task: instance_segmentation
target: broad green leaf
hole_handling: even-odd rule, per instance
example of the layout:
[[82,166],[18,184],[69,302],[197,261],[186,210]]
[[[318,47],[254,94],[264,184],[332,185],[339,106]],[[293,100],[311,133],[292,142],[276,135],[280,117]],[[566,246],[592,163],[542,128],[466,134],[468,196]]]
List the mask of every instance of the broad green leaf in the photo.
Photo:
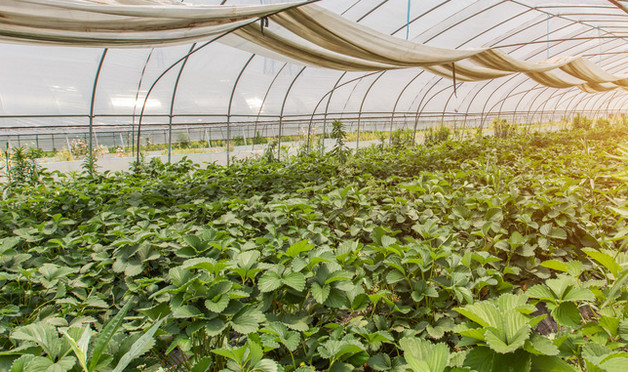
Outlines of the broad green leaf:
[[628,319],[624,319],[619,322],[618,331],[619,336],[625,341],[628,341]]
[[576,372],[577,370],[572,366],[564,361],[560,358],[556,356],[548,356],[536,355],[532,357],[532,365],[531,371],[536,372]]
[[[506,330],[498,329],[492,327],[487,329],[485,335],[485,339],[489,347],[493,350],[502,354],[510,353],[520,348],[524,345],[530,334],[530,326],[526,324],[525,326],[516,330],[507,326]],[[507,334],[507,330],[510,334]]]
[[260,323],[265,320],[264,314],[258,309],[252,306],[247,306],[242,309],[232,318],[231,323],[232,328],[237,332],[242,334],[246,334],[258,331]]
[[399,341],[401,348],[404,352],[404,356],[410,367],[415,372],[443,372],[447,366],[447,364],[449,357],[449,347],[444,343],[434,344],[426,340],[415,338],[405,338]]
[[190,318],[198,317],[203,315],[203,312],[194,305],[180,305],[172,303],[170,305],[172,312],[172,316],[179,319]]
[[601,309],[607,306],[616,298],[617,294],[626,289],[626,286],[628,282],[628,270],[625,270],[617,277],[608,293],[606,301],[602,304]]
[[605,369],[605,371],[610,372],[623,372],[628,371],[628,357],[613,357],[615,358],[610,358],[600,364],[601,367]]
[[47,358],[36,356],[38,357],[33,358],[26,362],[24,369],[25,372],[64,372],[68,371],[73,368],[76,362],[75,358],[70,356],[66,356],[56,362],[53,361]]
[[240,267],[244,268],[249,269],[253,266],[260,256],[260,252],[256,250],[252,250],[248,251],[240,252],[236,257],[237,266]]
[[204,270],[209,273],[213,274],[222,270],[228,266],[228,265],[222,262],[218,262],[211,258],[193,258],[185,261],[180,267],[187,270],[200,269]]
[[306,284],[305,280],[305,276],[301,273],[295,272],[293,272],[284,277],[281,281],[287,286],[288,286],[300,292],[304,290]]
[[590,248],[583,248],[582,251],[590,257],[606,268],[614,277],[618,277],[619,272],[622,271],[622,267],[617,263],[615,261],[613,257],[607,254],[597,250]]
[[267,271],[259,278],[258,283],[258,287],[260,292],[264,293],[271,292],[279,288],[282,284],[282,280],[280,276],[276,273],[271,271]]
[[252,366],[251,372],[278,372],[278,366],[276,362],[272,360],[268,359],[263,359]]
[[339,281],[351,280],[353,278],[353,274],[347,271],[343,270],[339,270],[334,272],[330,274],[328,278],[326,279],[324,284],[328,284]]
[[404,274],[398,271],[393,269],[387,274],[386,279],[386,283],[391,284],[391,285],[396,283],[405,279],[405,278]]
[[218,295],[217,298],[205,300],[205,307],[210,311],[217,313],[221,313],[228,305],[230,301],[230,297],[226,294],[221,294],[223,295]]
[[581,261],[572,261],[564,262],[556,260],[549,260],[544,262],[540,265],[554,270],[563,272],[568,273],[577,277],[583,272],[583,267]]
[[28,362],[33,359],[37,358],[39,358],[34,355],[30,354],[24,354],[21,356],[12,363],[9,372],[24,372],[25,367]]
[[536,333],[533,333],[531,337],[525,344],[524,349],[532,354],[552,356],[558,355],[560,351],[550,340],[543,336]]
[[191,369],[190,372],[204,372],[208,371],[212,363],[212,358],[208,356],[206,356],[197,361]]
[[564,302],[557,307],[551,311],[551,315],[557,323],[561,325],[575,328],[580,326],[582,319],[578,307],[574,303],[570,302]]
[[302,240],[293,244],[286,250],[286,254],[290,257],[293,258],[297,257],[300,253],[306,252],[312,250],[315,246],[312,244],[308,244],[310,243],[306,240]]
[[220,318],[215,318],[206,322],[204,327],[205,331],[208,336],[213,337],[220,335],[228,325],[227,321],[219,317]]
[[207,248],[207,243],[202,242],[202,241],[198,236],[194,235],[183,235],[183,240],[189,245],[194,248],[197,252],[202,251]]
[[486,347],[475,347],[466,356],[464,363],[464,367],[468,367],[475,371],[482,372],[531,372],[531,359],[530,354],[522,350],[517,350],[516,352],[505,354],[499,354]]
[[390,371],[392,368],[392,363],[390,357],[386,354],[380,353],[370,357],[367,363],[371,368],[377,371]]
[[130,362],[139,357],[149,351],[155,344],[154,335],[165,319],[161,319],[154,324],[151,328],[138,339],[134,342],[129,351],[122,356],[113,372],[123,372]]
[[41,347],[50,358],[55,359],[61,351],[61,341],[58,335],[58,333],[55,327],[46,321],[40,321],[16,328],[11,334],[11,338],[17,340],[34,342]]
[[79,362],[84,371],[87,372],[89,371],[87,364],[87,358],[88,352],[89,342],[91,338],[91,330],[88,325],[88,327],[81,329],[82,333],[81,337],[78,342],[71,336],[65,331],[61,330],[61,332],[66,338],[69,342],[71,347]]
[[315,281],[312,285],[311,289],[312,295],[316,302],[320,304],[324,304],[328,297],[330,293],[330,286],[328,285],[323,285],[322,287],[317,283]]
[[484,327],[498,327],[501,323],[502,315],[498,308],[494,304],[487,302],[478,302],[474,304],[467,305],[461,308],[460,307],[454,308],[455,311]]
[[552,228],[548,235],[548,236],[552,238],[564,240],[567,239],[567,235],[566,231],[560,228]]
[[281,342],[285,345],[287,349],[293,352],[300,346],[301,338],[300,333],[291,331],[288,331],[284,337],[281,337]]
[[585,288],[573,287],[565,293],[561,301],[581,302],[582,301],[595,301],[595,297],[593,293],[589,289]]

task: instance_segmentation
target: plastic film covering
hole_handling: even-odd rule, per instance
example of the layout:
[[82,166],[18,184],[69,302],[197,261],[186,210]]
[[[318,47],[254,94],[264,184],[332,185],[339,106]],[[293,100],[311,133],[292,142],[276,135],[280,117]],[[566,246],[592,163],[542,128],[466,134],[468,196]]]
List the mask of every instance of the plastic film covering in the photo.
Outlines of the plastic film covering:
[[[624,112],[625,91],[606,91],[623,84],[627,52],[626,2],[594,0],[545,2],[541,1],[397,0],[321,0],[316,6],[385,35],[430,47],[459,51],[457,55],[484,50],[497,51],[492,56],[467,59],[456,71],[455,90],[452,70],[397,66],[389,71],[341,71],[314,66],[284,55],[281,50],[269,51],[250,41],[231,38],[222,43],[211,43],[190,56],[183,68],[182,60],[191,49],[190,41],[176,46],[123,49],[111,48],[105,57],[94,98],[95,126],[102,131],[109,127],[126,130],[137,124],[142,106],[144,111],[143,123],[163,129],[173,115],[173,123],[178,126],[211,128],[216,133],[224,132],[228,121],[235,126],[234,136],[246,128],[246,136],[254,135],[256,127],[272,132],[279,121],[302,128],[313,120],[319,132],[334,119],[339,118],[354,126],[388,126],[392,120],[400,126],[427,125],[453,120],[479,126],[499,115],[516,121],[555,120],[581,112],[591,115]],[[94,83],[102,49],[94,48],[8,44],[0,45],[0,124],[5,132],[73,126],[76,130],[87,127]],[[506,55],[528,65],[512,66],[506,75],[482,81],[465,81],[465,64],[489,69],[496,58]],[[579,62],[562,69],[552,69],[552,79],[518,72],[547,59],[566,66],[567,57],[581,57],[592,63]],[[264,30],[294,41],[302,40],[283,28],[277,15]],[[183,0],[191,6],[220,6],[221,0]],[[260,0],[227,0],[224,5],[260,5]],[[148,98],[147,92],[161,74],[174,65],[154,86]],[[261,0],[262,5],[276,4],[280,1]],[[249,28],[260,30],[259,20]]]

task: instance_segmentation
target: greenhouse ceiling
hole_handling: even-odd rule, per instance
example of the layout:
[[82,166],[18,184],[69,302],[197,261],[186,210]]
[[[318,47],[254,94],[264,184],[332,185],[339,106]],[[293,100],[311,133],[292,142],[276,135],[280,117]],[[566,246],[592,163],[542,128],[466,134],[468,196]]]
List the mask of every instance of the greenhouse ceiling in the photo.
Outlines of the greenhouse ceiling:
[[[460,0],[322,0],[309,5],[302,1],[285,2],[266,0],[184,0],[182,5],[164,0],[115,0],[101,1],[74,0],[9,0],[0,5],[0,40],[4,40],[0,48],[0,127],[10,130],[53,128],[81,128],[91,123],[98,128],[136,125],[141,119],[145,125],[188,125],[312,121],[333,119],[354,120],[443,120],[510,116],[515,120],[539,120],[560,117],[580,112],[593,114],[622,113],[627,98],[625,72],[628,2],[599,0],[568,1]],[[86,22],[98,29],[85,39],[81,27]],[[222,17],[230,17],[229,24],[213,18],[217,8],[224,8]],[[142,21],[128,21],[122,17],[141,10]],[[99,13],[85,6],[97,5]],[[55,3],[72,9],[54,8]],[[135,33],[120,33],[121,28]]]

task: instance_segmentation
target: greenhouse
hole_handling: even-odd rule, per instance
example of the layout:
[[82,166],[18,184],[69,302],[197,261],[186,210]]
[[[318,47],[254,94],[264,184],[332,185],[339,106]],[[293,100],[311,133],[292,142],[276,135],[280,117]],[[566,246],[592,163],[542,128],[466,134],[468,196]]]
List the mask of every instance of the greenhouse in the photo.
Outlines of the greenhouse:
[[0,371],[261,371],[265,372],[352,371],[474,372],[531,371],[628,371],[628,69],[628,1],[614,0],[207,0],[1,0],[0,11]]

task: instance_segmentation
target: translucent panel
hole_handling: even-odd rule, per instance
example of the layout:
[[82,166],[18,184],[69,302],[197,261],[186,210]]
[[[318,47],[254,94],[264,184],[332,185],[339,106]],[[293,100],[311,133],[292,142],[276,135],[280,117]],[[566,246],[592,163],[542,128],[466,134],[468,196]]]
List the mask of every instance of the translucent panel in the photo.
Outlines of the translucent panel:
[[284,115],[300,115],[313,113],[316,107],[324,96],[331,90],[342,73],[337,71],[322,69],[307,68],[298,78],[295,82],[288,97],[284,110]]
[[[137,98],[140,80],[142,73],[151,51],[146,49],[113,49],[108,51],[99,77],[95,100],[95,106],[94,113],[99,114],[126,115],[132,115],[137,105],[141,108],[142,102]],[[150,106],[158,103],[154,101],[149,101]]]
[[93,84],[99,60],[102,53],[101,49],[89,49],[50,47],[35,47],[23,45],[3,44],[0,48],[0,96],[2,96],[2,113],[14,115],[68,115],[81,114],[85,115],[89,113]]
[[[188,60],[178,86],[175,104],[175,114],[226,114],[228,110],[228,105],[235,82],[250,56],[250,54],[216,43],[199,51]],[[227,54],[230,58],[216,58]]]
[[255,56],[244,71],[236,89],[231,109],[232,115],[243,116],[249,116],[254,120],[261,111],[268,88],[271,84],[277,73],[281,68],[283,64],[264,57]]
[[[406,82],[410,80],[418,73],[418,69],[406,69],[404,70],[394,70],[383,73],[382,77],[374,83],[365,99],[363,111],[378,112],[392,112],[396,105],[398,99],[401,94],[405,84],[401,84],[398,82]],[[386,92],[386,94],[382,94],[382,92]]]
[[275,75],[262,100],[262,104],[259,112],[264,115],[280,116],[286,97],[289,93],[290,86],[294,80],[304,67],[295,66],[284,64]]

